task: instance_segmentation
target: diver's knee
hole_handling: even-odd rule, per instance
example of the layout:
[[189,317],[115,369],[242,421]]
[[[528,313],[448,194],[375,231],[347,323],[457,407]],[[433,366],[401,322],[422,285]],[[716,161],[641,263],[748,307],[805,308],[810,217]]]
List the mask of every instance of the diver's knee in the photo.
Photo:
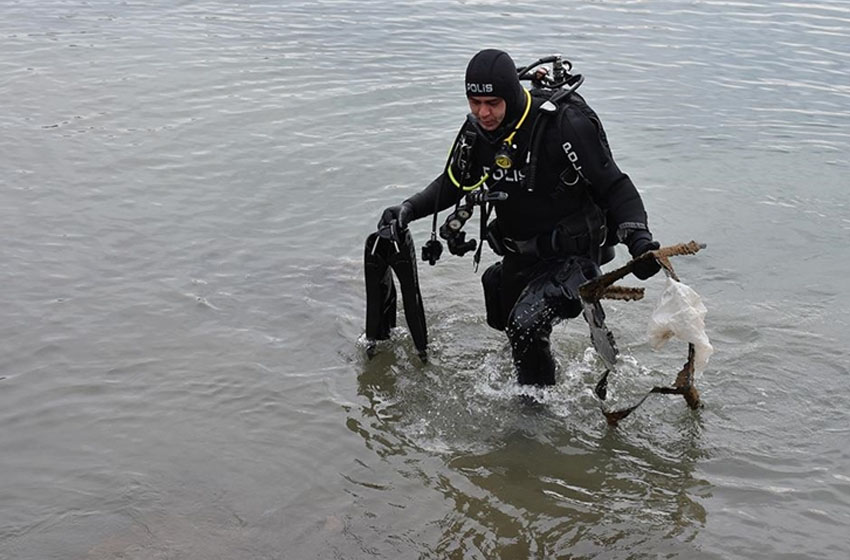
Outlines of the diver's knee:
[[519,302],[511,311],[508,316],[505,331],[514,349],[532,345],[541,341],[547,341],[552,329],[551,318],[545,310],[541,310],[539,305],[527,302]]
[[517,304],[508,315],[506,323],[505,331],[512,343],[528,337],[535,331],[535,316],[521,304]]

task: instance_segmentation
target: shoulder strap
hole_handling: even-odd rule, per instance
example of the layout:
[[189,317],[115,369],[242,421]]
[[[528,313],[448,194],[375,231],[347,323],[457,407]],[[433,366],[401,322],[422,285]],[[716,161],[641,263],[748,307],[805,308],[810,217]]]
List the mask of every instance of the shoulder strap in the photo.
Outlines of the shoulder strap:
[[557,94],[552,98],[548,99],[541,104],[534,122],[532,128],[531,138],[527,155],[527,172],[525,180],[525,187],[528,192],[534,192],[539,150],[544,132],[548,123],[555,114],[563,113],[561,107],[558,103]]

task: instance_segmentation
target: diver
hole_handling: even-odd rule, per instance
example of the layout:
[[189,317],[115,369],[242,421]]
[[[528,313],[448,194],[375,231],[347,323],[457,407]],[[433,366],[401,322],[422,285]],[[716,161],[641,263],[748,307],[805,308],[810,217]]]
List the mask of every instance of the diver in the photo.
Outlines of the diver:
[[[487,243],[501,259],[482,274],[487,324],[507,334],[519,383],[542,386],[555,384],[555,365],[549,339],[554,324],[583,313],[577,288],[584,282],[601,274],[600,266],[613,257],[613,244],[624,243],[633,257],[660,247],[651,234],[643,201],[632,181],[615,163],[600,119],[573,86],[540,96],[520,83],[521,73],[505,51],[488,49],[478,52],[467,64],[465,86],[470,112],[460,130],[443,172],[423,190],[382,212],[379,227],[395,224],[403,231],[409,222],[455,206],[452,218],[465,208],[464,220],[474,206],[461,204],[461,200],[475,199],[486,217],[488,204],[495,212],[495,219],[485,226]],[[635,275],[644,281],[661,269],[656,259],[645,259],[636,264]],[[460,252],[456,252],[457,238],[440,229],[455,255],[475,247],[461,238]],[[433,263],[437,257],[426,243],[422,258]]]

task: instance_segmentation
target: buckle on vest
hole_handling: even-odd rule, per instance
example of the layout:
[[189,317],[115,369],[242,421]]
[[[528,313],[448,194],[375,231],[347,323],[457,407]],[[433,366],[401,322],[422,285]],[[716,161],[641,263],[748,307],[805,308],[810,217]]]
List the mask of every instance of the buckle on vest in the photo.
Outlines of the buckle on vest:
[[537,245],[537,236],[536,236],[528,240],[517,240],[506,237],[503,240],[503,245],[508,252],[524,256],[539,256],[539,253]]

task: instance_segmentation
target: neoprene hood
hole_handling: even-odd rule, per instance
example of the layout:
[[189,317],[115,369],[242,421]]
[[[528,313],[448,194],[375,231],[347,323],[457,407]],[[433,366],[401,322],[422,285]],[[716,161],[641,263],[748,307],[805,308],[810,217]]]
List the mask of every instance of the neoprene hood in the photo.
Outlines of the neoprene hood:
[[503,98],[506,102],[506,114],[504,124],[515,123],[524,110],[526,102],[524,91],[519,81],[515,64],[511,57],[506,52],[496,49],[486,49],[477,53],[470,61],[466,69],[465,84],[467,97],[480,96],[490,96]]

